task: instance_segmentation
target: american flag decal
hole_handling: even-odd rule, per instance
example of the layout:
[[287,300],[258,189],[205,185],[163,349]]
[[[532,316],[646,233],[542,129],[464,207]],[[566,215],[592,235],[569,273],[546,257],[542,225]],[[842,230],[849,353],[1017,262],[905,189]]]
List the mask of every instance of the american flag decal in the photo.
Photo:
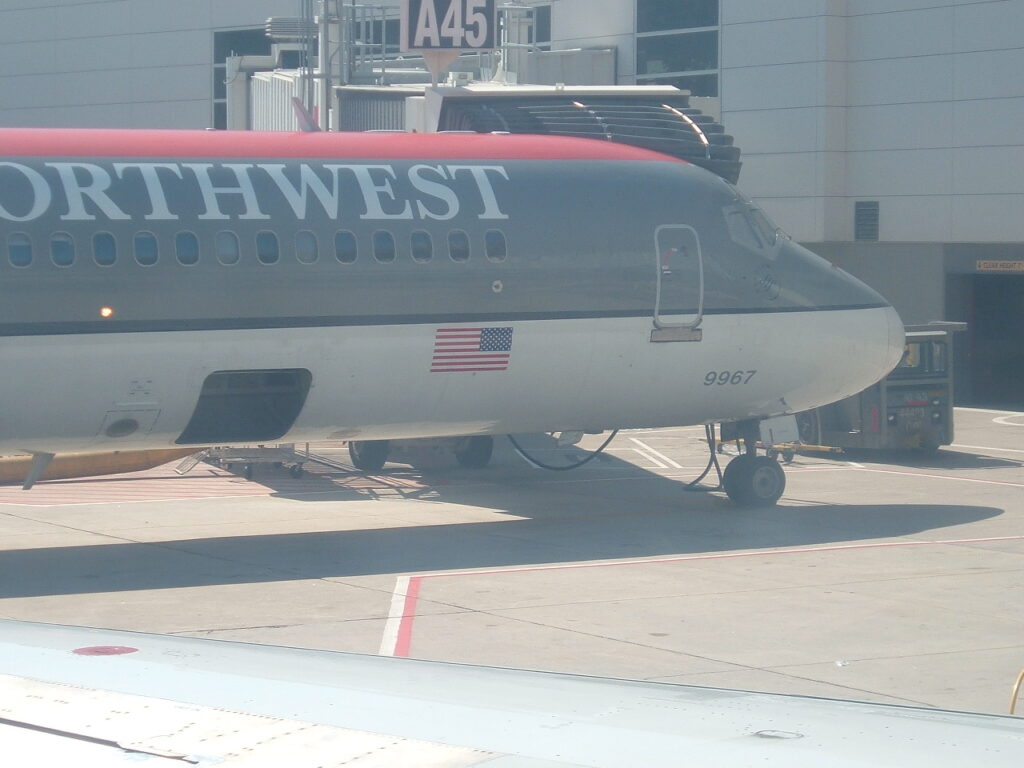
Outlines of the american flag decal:
[[441,328],[436,331],[430,372],[464,372],[501,371],[506,370],[510,361],[513,331],[512,327]]

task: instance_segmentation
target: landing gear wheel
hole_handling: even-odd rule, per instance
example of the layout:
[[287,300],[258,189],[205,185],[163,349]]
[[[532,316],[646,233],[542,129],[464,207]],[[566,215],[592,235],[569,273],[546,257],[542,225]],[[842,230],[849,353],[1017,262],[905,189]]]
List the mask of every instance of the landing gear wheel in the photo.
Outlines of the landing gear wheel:
[[734,459],[728,464],[723,475],[723,486],[730,499],[740,506],[749,507],[762,507],[774,505],[782,495],[786,484],[784,472],[775,459],[764,456],[754,456],[745,454]]
[[745,482],[744,478],[750,471],[749,466],[754,458],[746,454],[742,454],[732,459],[726,466],[722,478],[722,485],[729,498],[737,503],[742,504],[741,498]]
[[460,445],[455,451],[456,460],[463,467],[471,469],[480,469],[486,466],[491,460],[494,443],[492,436],[474,436],[461,441]]
[[389,443],[385,440],[374,440],[372,441],[350,441],[348,445],[351,462],[358,469],[364,472],[379,472],[386,462],[389,454]]

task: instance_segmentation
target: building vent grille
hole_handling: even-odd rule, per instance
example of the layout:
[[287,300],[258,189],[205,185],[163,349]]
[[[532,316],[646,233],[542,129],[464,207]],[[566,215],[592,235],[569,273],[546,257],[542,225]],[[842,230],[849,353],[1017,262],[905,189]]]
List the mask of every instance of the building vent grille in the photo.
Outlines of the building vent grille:
[[266,36],[275,40],[305,40],[317,35],[317,27],[310,19],[298,17],[271,17],[266,20],[264,28]]
[[854,216],[854,239],[860,241],[877,241],[879,237],[879,201],[856,201]]

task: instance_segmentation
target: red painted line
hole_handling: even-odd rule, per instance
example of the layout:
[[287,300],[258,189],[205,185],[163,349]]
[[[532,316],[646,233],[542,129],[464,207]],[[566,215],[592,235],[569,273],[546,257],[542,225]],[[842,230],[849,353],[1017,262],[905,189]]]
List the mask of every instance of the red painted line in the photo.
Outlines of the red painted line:
[[576,564],[563,564],[518,568],[508,568],[424,574],[410,577],[394,653],[396,657],[408,657],[410,649],[417,602],[423,579],[518,573],[656,564],[783,555],[900,547],[964,544],[1024,540],[1024,535],[1011,536],[927,541],[878,542],[869,544],[836,545],[820,547],[733,553],[724,553],[663,558]]
[[411,643],[413,623],[418,596],[423,576],[414,576],[409,579],[403,609],[401,621],[399,626],[395,648],[393,655],[397,657],[408,658]]
[[75,648],[72,652],[77,655],[88,656],[102,656],[123,655],[138,652],[137,648],[125,646],[94,646],[90,647]]

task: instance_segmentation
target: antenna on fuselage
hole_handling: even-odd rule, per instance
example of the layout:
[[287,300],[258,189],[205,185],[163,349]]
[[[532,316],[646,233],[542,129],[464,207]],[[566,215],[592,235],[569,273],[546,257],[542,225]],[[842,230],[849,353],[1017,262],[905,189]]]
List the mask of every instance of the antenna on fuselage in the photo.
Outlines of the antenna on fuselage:
[[314,132],[321,131],[316,116],[306,108],[301,99],[297,97],[292,97],[291,101],[300,130],[304,132]]

